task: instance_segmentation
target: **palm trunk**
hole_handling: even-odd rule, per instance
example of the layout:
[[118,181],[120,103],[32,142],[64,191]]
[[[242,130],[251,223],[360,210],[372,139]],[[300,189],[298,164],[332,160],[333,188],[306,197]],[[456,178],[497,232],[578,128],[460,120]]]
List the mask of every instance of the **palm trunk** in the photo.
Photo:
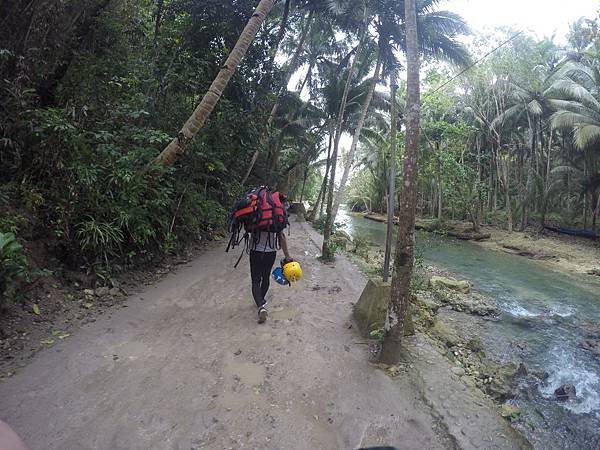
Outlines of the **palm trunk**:
[[325,260],[330,260],[334,257],[330,250],[330,240],[333,224],[333,216],[332,212],[335,182],[335,177],[340,140],[342,132],[343,123],[347,100],[354,73],[354,68],[362,50],[363,41],[362,36],[349,70],[338,112],[337,123],[335,134],[333,150],[331,161],[331,172],[329,182],[329,188],[327,200],[326,220],[324,230],[324,237],[322,249],[322,258]]
[[308,220],[313,222],[317,216],[317,212],[321,204],[321,210],[322,208],[322,203],[324,203],[324,198],[326,190],[328,183],[328,176],[330,168],[330,163],[333,140],[333,131],[332,126],[330,126],[329,141],[327,153],[326,168],[322,183],[316,202],[310,215]]
[[278,33],[275,42],[271,51],[271,57],[269,63],[269,68],[273,68],[274,62],[281,42],[286,33],[289,16],[291,0],[286,0]]
[[440,220],[442,219],[443,205],[442,176],[442,166],[439,147],[439,142],[436,141],[435,145],[437,165],[437,192],[438,196],[437,201],[437,219]]
[[351,169],[353,165],[356,151],[361,134],[370,105],[372,100],[379,76],[382,63],[382,53],[380,48],[378,53],[378,57],[372,82],[371,83],[367,95],[363,104],[357,125],[354,133],[353,138],[349,152],[348,152],[343,174],[340,183],[339,189],[336,195],[332,210],[333,220],[334,221],[341,202]]
[[401,355],[400,343],[403,336],[405,319],[407,315],[410,302],[410,288],[414,259],[414,232],[417,192],[416,188],[418,172],[418,152],[420,112],[419,61],[417,34],[416,0],[405,0],[405,18],[407,63],[406,142],[404,159],[402,192],[399,207],[400,216],[392,282],[389,317],[389,325],[383,345],[381,355],[382,362],[392,364],[398,363]]
[[498,173],[502,175],[501,182],[504,189],[505,197],[505,205],[507,217],[507,227],[509,232],[513,232],[513,225],[512,208],[510,192],[510,157],[506,156],[508,157],[500,162],[498,156]]
[[282,93],[287,91],[287,87],[294,72],[294,68],[296,65],[304,46],[314,15],[314,11],[311,10],[305,24],[304,25],[300,39],[290,63],[282,88],[282,92],[278,96],[272,108],[267,121],[266,126],[259,140],[259,145],[252,157],[246,173],[242,179],[240,184],[244,185],[251,173],[258,158],[261,149],[267,144],[271,131],[271,127],[279,108],[282,96]]
[[244,56],[262,24],[274,5],[274,0],[261,0],[226,61],[200,103],[178,134],[166,147],[155,160],[164,166],[172,165],[178,156],[184,153],[185,149],[189,143],[202,127],[218,102],[223,92],[241,60]]
[[391,252],[393,233],[395,205],[395,194],[396,188],[395,184],[396,174],[396,160],[397,144],[396,140],[397,134],[397,115],[396,100],[397,82],[396,73],[392,72],[390,76],[390,114],[391,118],[390,127],[390,166],[387,220],[386,231],[386,237],[383,272],[383,281],[387,283],[389,275],[389,268],[391,256]]
[[309,168],[307,167],[306,167],[304,172],[303,179],[302,187],[301,189],[300,198],[299,202],[302,203],[304,195],[306,182],[308,175]]

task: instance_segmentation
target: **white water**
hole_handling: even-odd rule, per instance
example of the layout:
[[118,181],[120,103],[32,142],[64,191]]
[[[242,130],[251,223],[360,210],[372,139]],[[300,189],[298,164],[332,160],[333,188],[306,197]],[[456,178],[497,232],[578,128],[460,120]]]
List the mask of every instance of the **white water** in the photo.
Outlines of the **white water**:
[[551,357],[549,359],[553,362],[548,366],[550,376],[545,385],[539,389],[548,399],[553,399],[555,387],[565,384],[573,384],[576,389],[577,398],[572,401],[563,402],[564,407],[569,410],[578,414],[583,414],[594,413],[600,417],[600,379],[599,374],[588,368],[583,360],[576,357],[576,351],[572,348],[562,346],[555,346],[550,352]]

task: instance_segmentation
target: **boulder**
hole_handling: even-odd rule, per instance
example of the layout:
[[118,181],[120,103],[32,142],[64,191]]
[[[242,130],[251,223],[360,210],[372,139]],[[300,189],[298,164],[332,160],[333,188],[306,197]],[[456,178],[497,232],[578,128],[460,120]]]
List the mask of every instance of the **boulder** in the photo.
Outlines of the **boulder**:
[[455,366],[451,368],[451,372],[459,377],[461,377],[465,375],[465,369],[461,367]]
[[512,421],[517,420],[520,415],[522,411],[521,410],[521,409],[508,403],[505,403],[501,405],[500,410],[500,415],[503,417],[508,419]]
[[421,291],[412,297],[411,311],[411,315],[414,322],[419,328],[424,330],[428,329],[434,325],[435,320],[439,307],[439,306],[430,296],[431,293],[426,291]]
[[352,242],[352,238],[350,234],[343,230],[340,229],[335,231],[334,236],[338,237],[339,238],[344,239],[350,242]]
[[460,343],[460,339],[456,331],[451,328],[439,320],[436,320],[433,326],[428,331],[431,336],[437,340],[441,342],[449,348],[455,346]]
[[470,285],[468,281],[460,280],[454,280],[449,278],[438,276],[432,276],[430,280],[430,284],[433,288],[442,289],[448,289],[464,293],[466,294],[470,292]]
[[557,399],[561,401],[566,401],[571,400],[576,398],[576,389],[574,385],[570,384],[565,384],[554,390],[554,394]]
[[112,296],[117,296],[121,294],[121,290],[119,288],[115,287],[114,287],[109,290],[109,294]]
[[513,363],[509,363],[501,365],[489,361],[484,364],[482,369],[486,378],[489,380],[485,385],[485,391],[494,398],[501,401],[512,397],[515,383],[515,379],[519,372],[519,367]]
[[101,297],[106,296],[109,292],[109,288],[105,286],[101,286],[103,287],[96,288],[94,292],[95,292],[95,295]]
[[444,290],[436,289],[434,293],[435,298],[443,304],[450,306],[453,310],[481,316],[494,316],[498,315],[499,311],[495,300],[489,297],[484,296],[476,292],[466,294],[449,290]]
[[352,243],[352,237],[346,232],[342,230],[337,230],[333,235],[331,239],[337,246],[347,251],[349,247]]

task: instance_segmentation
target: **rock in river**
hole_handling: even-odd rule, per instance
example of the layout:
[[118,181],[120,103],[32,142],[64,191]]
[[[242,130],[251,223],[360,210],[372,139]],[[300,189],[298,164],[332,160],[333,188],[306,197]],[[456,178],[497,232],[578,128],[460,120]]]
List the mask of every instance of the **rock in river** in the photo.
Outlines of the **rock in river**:
[[570,400],[576,398],[576,389],[574,385],[570,384],[564,384],[555,390],[554,393],[557,399],[561,401],[565,401]]
[[470,285],[468,281],[460,280],[454,280],[449,278],[438,276],[431,276],[430,283],[433,288],[442,288],[454,290],[465,294],[470,292]]

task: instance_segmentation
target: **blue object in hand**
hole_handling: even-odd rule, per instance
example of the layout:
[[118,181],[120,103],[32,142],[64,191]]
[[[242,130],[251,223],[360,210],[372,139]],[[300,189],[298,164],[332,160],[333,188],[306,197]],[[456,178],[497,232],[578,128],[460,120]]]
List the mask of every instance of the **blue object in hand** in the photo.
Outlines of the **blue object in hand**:
[[282,267],[278,267],[273,270],[272,275],[274,279],[278,284],[283,285],[288,285],[290,284],[286,277],[284,276]]

